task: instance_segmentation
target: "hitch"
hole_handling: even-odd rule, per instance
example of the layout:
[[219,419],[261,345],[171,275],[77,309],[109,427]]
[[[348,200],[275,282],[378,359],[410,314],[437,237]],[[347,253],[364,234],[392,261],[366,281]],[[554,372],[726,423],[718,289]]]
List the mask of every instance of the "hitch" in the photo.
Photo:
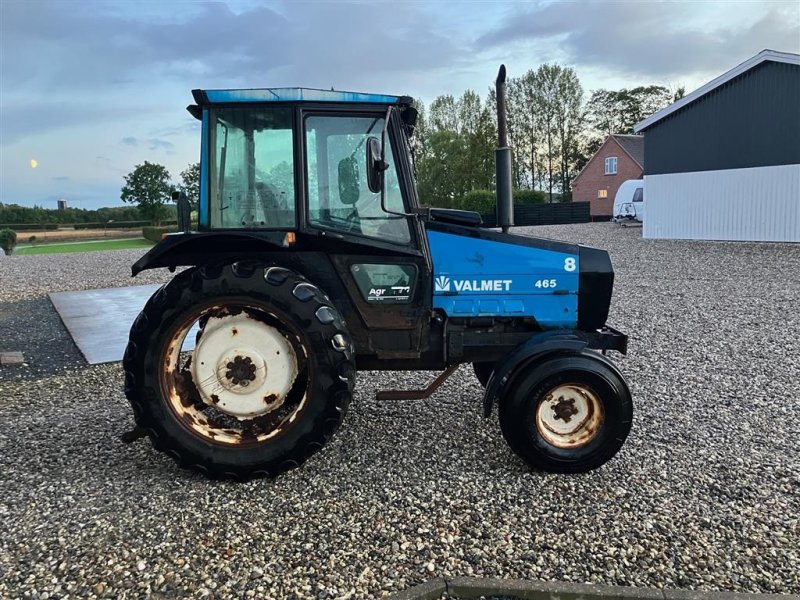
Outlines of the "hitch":
[[460,366],[456,364],[449,367],[435,378],[426,388],[414,390],[383,390],[376,393],[376,400],[419,400],[429,398],[452,374]]

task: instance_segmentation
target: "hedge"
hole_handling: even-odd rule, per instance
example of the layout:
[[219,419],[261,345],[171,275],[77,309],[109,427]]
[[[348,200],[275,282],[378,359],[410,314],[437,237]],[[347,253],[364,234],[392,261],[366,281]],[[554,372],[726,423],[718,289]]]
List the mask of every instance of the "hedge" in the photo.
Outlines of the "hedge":
[[57,230],[60,224],[54,223],[23,224],[14,224],[0,224],[0,229],[9,229],[13,231],[26,231],[33,230],[37,231],[48,230]]
[[[482,214],[494,213],[496,209],[496,192],[488,190],[474,190],[464,195],[459,201],[455,203],[457,208],[478,212]],[[547,197],[545,192],[534,190],[517,189],[513,191],[513,205],[525,205],[545,203]]]
[[514,204],[530,204],[545,203],[547,199],[547,195],[544,191],[521,189],[513,190],[513,200]]
[[[73,225],[74,229],[78,230],[89,229],[120,229],[137,228],[151,225],[151,221],[147,220],[140,220],[138,221],[121,221],[101,222],[79,223]],[[177,224],[177,221],[164,221],[163,226]]]
[[177,232],[177,228],[174,224],[169,226],[156,227],[154,226],[147,226],[142,228],[143,237],[148,240],[154,242],[159,242],[162,238],[162,234],[169,233],[173,233]]
[[496,197],[494,192],[487,190],[473,190],[462,197],[461,201],[457,204],[457,208],[464,210],[473,211],[483,214],[491,212],[494,212],[496,204]]

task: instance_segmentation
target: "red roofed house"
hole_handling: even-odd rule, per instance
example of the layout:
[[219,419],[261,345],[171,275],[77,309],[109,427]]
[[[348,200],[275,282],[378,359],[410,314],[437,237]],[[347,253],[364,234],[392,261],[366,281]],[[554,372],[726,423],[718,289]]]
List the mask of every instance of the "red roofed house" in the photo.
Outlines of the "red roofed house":
[[639,135],[611,134],[572,182],[572,201],[590,202],[590,213],[593,220],[610,220],[612,216],[614,199],[617,191],[623,182],[630,179],[639,179],[643,177],[644,157],[644,137]]

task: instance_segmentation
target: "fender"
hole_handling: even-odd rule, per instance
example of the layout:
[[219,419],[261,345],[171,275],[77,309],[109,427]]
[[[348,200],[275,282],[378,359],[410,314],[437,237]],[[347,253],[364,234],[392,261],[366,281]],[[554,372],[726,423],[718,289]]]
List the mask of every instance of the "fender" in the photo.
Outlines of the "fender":
[[178,266],[189,266],[207,263],[210,255],[216,260],[222,260],[229,256],[233,259],[240,259],[245,255],[262,252],[273,252],[287,249],[289,245],[286,239],[286,231],[269,231],[254,233],[243,231],[212,231],[208,232],[192,232],[169,234],[132,265],[132,277],[147,269],[167,267],[171,270]]
[[489,417],[495,400],[512,385],[517,375],[527,366],[543,359],[548,355],[563,353],[579,354],[588,348],[602,350],[602,354],[596,353],[596,358],[620,374],[615,364],[604,355],[607,350],[616,350],[623,354],[627,354],[627,335],[605,326],[602,330],[590,332],[575,330],[556,330],[536,334],[521,344],[498,363],[487,384],[483,402],[483,417]]

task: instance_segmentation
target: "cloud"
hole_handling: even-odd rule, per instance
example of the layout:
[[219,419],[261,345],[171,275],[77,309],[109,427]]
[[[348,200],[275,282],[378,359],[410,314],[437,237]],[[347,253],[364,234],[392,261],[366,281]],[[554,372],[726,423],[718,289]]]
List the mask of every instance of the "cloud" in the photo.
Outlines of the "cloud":
[[591,2],[581,5],[579,11],[574,3],[553,2],[513,11],[500,26],[478,37],[475,43],[477,49],[486,50],[516,43],[549,42],[566,55],[567,62],[578,65],[603,68],[633,75],[643,75],[655,78],[672,78],[698,72],[722,72],[765,48],[794,52],[800,51],[800,12],[796,7],[785,4],[773,4],[755,20],[744,26],[720,23],[724,21],[707,14],[705,19],[699,18],[698,5],[661,2]]
[[163,78],[192,80],[205,87],[242,84],[262,86],[295,85],[311,81],[340,86],[342,80],[369,81],[388,70],[409,72],[420,68],[451,66],[464,52],[448,37],[442,34],[424,11],[414,4],[397,4],[388,14],[386,6],[356,2],[334,3],[287,3],[280,11],[260,4],[238,13],[221,2],[185,5],[188,9],[155,19],[149,15],[106,11],[107,5],[46,0],[5,3],[0,31],[10,51],[0,58],[6,88],[71,91],[134,86],[148,78],[153,82]]
[[134,147],[138,146],[139,141],[136,137],[128,136],[121,139],[122,143],[126,145]]
[[[0,91],[4,105],[0,118],[4,145],[28,134],[107,118],[104,113],[122,123],[137,119],[154,121],[155,113],[172,116],[188,98],[191,88],[304,86],[404,93],[433,69],[448,69],[469,61],[463,47],[447,36],[421,5],[400,3],[387,14],[387,6],[355,2],[334,3],[253,5],[237,12],[223,3],[181,4],[181,10],[139,11],[134,3],[39,1],[33,2],[3,2],[0,24]],[[198,123],[185,114],[186,120],[169,132],[151,134],[154,138],[198,133]]]
[[57,129],[89,123],[100,123],[118,120],[121,109],[124,113],[124,108],[117,106],[96,105],[89,109],[86,104],[76,101],[54,102],[48,99],[35,98],[27,102],[7,100],[4,83],[0,94],[3,98],[3,105],[0,111],[0,145],[8,146],[28,136],[50,132]]
[[62,182],[66,182],[71,181],[71,177],[67,176],[57,176],[52,178],[53,181]]
[[175,147],[173,143],[168,141],[156,138],[152,138],[147,140],[148,148],[150,150],[162,150],[168,153],[172,153]]

